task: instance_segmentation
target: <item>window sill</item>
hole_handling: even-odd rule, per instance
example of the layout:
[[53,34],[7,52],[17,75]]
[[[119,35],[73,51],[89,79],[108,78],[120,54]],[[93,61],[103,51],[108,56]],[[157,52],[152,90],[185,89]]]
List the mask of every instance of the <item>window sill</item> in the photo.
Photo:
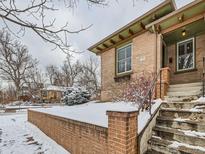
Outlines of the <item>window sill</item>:
[[131,76],[131,74],[134,72],[131,71],[129,72],[128,72],[116,75],[114,78],[115,81],[118,82],[122,80],[130,80]]
[[174,74],[179,74],[193,72],[198,71],[198,69],[196,68],[194,68],[192,69],[180,71],[175,72]]

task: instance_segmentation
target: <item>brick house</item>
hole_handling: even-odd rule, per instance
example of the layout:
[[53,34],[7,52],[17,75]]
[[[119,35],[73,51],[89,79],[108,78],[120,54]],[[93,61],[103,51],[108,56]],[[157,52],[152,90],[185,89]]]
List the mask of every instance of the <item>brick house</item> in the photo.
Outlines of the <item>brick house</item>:
[[[201,83],[203,71],[203,57],[205,57],[205,0],[197,0],[177,10],[173,0],[166,0],[158,6],[136,19],[92,46],[88,50],[100,56],[101,58],[101,83],[102,87],[101,92],[101,100],[104,101],[110,100],[113,92],[115,92],[115,88],[119,88],[118,85],[122,80],[117,79],[131,79],[143,71],[149,71],[157,73],[161,70],[166,71],[168,76],[167,81],[163,80],[163,96],[175,94],[179,91],[174,92],[176,93],[169,92],[169,87],[176,84],[185,84],[192,83],[199,86],[201,89]],[[197,89],[197,96],[201,91]]]
[[50,86],[47,86],[42,89],[41,90],[41,99],[43,102],[54,103],[60,103],[61,99],[63,95],[63,93],[66,89],[66,87],[56,86],[52,85],[48,85]]

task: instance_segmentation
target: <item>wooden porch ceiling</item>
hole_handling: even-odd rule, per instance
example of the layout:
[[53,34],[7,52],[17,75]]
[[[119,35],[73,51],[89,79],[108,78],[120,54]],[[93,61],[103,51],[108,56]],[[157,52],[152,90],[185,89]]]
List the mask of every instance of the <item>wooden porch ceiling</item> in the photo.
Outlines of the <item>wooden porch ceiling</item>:
[[[185,39],[199,35],[203,33],[205,33],[205,20],[203,19],[199,19],[201,20],[198,20],[192,23],[177,29],[171,32],[167,33],[163,35],[163,39],[166,43],[167,45],[172,44]],[[182,35],[182,31],[185,31],[186,33],[186,35],[184,36]]]
[[157,32],[162,34],[166,34],[181,28],[187,25],[197,21],[205,18],[205,0],[195,0],[195,1],[185,6],[180,9],[173,12],[165,16],[158,20],[153,22],[146,26],[146,30],[147,29],[151,32]]
[[166,1],[162,3],[158,6],[148,12],[142,16],[136,19],[128,24],[102,40],[90,47],[88,50],[97,54],[98,54],[113,47],[114,46],[129,40],[135,36],[138,35],[146,30],[146,25],[151,23],[151,22],[155,21],[172,12],[175,11],[176,7],[174,1],[172,0],[166,0]]

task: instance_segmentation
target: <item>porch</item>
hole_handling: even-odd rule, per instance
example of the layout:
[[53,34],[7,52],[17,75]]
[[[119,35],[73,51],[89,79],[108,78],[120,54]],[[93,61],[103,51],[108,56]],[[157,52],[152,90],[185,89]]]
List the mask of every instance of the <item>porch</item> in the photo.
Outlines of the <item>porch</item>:
[[170,69],[170,84],[178,84],[191,83],[200,82],[202,81],[203,73],[203,57],[205,57],[205,23],[204,19],[201,19],[196,21],[189,24],[185,25],[170,32],[168,32],[161,35],[163,36],[162,43],[162,52],[161,57],[162,55],[161,66],[162,68],[167,67],[171,68]]
[[[169,79],[163,79],[161,87],[161,91],[163,91],[163,94],[159,94],[160,92],[159,90],[157,95],[162,97],[175,94],[181,94],[186,93],[185,95],[194,95],[198,96],[204,94],[204,84],[205,62],[205,11],[204,13],[205,5],[205,1],[200,2],[192,3],[192,5],[181,9],[171,14],[167,17],[149,25],[146,27],[151,31],[157,33],[160,37],[159,55],[160,59],[158,65],[161,70],[169,69],[170,70],[164,74],[168,73]],[[186,90],[190,92],[191,93],[187,93]],[[158,89],[160,88],[158,83]]]

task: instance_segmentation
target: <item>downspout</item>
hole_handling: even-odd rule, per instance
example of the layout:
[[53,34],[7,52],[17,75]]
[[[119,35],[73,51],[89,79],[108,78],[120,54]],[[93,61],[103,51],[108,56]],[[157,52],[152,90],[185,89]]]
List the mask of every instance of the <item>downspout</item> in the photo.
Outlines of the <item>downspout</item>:
[[155,36],[155,71],[156,75],[158,71],[157,68],[158,70],[157,64],[157,60],[158,56],[157,52],[158,48],[157,42],[158,44],[157,37],[158,33],[157,33],[155,25],[152,25],[152,31],[154,32]]
[[158,65],[157,61],[158,63],[158,45],[157,36],[158,38],[157,34],[158,36],[157,32],[155,32],[156,40],[156,50],[155,48],[156,56],[156,61],[154,62],[156,62],[155,66],[156,64],[156,69],[155,71],[157,74],[158,70],[157,63]]

